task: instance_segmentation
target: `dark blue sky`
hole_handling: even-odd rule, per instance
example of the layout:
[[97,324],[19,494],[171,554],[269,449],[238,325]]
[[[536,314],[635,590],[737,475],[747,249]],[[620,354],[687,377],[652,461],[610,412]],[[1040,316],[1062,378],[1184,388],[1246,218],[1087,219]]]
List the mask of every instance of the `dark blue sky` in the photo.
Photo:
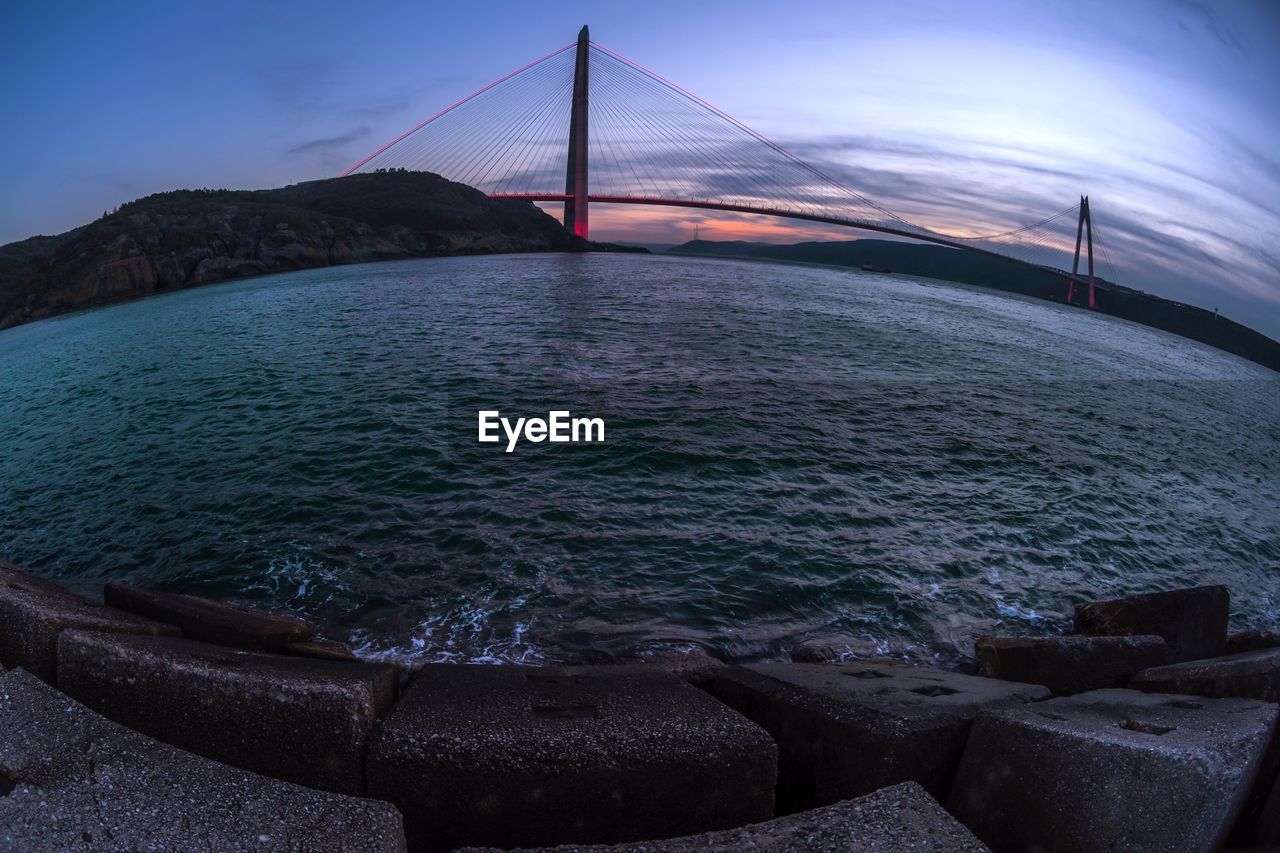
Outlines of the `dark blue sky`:
[[[1214,309],[1280,337],[1280,3],[1135,0],[959,3],[940,0],[845,2],[564,3],[6,3],[0,11],[0,97],[6,120],[0,151],[8,167],[0,177],[0,242],[66,230],[141,194],[178,187],[260,187],[330,176],[435,110],[571,38],[588,22],[593,38],[662,73],[914,220],[973,228],[1016,226],[1061,209],[1087,192],[1123,282]],[[771,240],[859,236],[776,221],[743,223],[701,213],[593,212],[593,237],[681,242],[700,220],[704,237],[762,235]]]

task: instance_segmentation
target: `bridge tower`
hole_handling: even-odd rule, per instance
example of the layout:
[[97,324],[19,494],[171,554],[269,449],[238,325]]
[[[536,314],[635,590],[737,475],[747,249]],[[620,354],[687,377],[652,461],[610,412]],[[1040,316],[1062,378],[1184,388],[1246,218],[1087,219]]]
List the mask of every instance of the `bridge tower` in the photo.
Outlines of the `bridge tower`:
[[1081,244],[1082,236],[1087,235],[1088,293],[1087,308],[1096,309],[1094,263],[1092,224],[1088,196],[1081,196],[1076,242],[1071,276],[1068,282],[1066,303],[1072,303],[1080,260]]
[[572,97],[565,194],[564,225],[570,233],[583,239],[588,239],[588,80],[590,49],[590,41],[588,28],[585,24],[581,29],[578,37]]

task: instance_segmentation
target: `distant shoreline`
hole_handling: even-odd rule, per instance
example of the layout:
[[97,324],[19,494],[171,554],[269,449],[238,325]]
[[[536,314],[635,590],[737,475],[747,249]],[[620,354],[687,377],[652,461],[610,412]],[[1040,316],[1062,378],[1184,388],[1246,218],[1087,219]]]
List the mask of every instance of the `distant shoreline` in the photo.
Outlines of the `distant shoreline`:
[[91,223],[56,236],[38,236],[0,247],[0,329],[77,310],[203,285],[271,274],[376,261],[463,255],[574,251],[645,251],[584,241],[570,236],[556,219],[528,202],[489,198],[475,189],[423,172],[384,172],[308,182],[270,190],[176,190],[133,201]]
[[[445,256],[576,251],[647,252],[644,248],[586,242],[570,236],[557,220],[529,202],[489,198],[477,190],[430,173],[394,171],[315,181],[269,190],[182,190],[157,194],[133,201],[89,224],[57,236],[39,236],[0,247],[0,330],[69,312],[202,285],[278,273],[379,261]],[[669,249],[665,254],[815,264],[842,269],[885,270],[947,282],[979,286],[1065,304],[1064,274],[987,255],[939,246],[874,239],[780,244],[695,240]],[[1098,311],[1198,341],[1280,372],[1280,343],[1242,324],[1207,310],[1097,279]]]
[[[867,264],[900,274],[1018,294],[1064,305],[1065,280],[1061,275],[1029,268],[1011,261],[943,247],[873,239],[774,244],[696,240],[672,248],[667,254],[683,257],[700,257],[802,264],[857,271]],[[1206,310],[1098,279],[1097,292],[1098,312],[1205,343],[1280,373],[1280,343],[1238,322]],[[1084,306],[1072,303],[1071,307],[1087,310]]]

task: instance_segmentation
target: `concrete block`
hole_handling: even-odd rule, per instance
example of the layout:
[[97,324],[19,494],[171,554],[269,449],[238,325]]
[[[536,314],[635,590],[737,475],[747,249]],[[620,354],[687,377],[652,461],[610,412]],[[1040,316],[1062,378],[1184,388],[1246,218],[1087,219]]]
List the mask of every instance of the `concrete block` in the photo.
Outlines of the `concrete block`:
[[406,849],[400,816],[390,804],[314,791],[219,764],[158,742],[109,721],[19,670],[0,676],[0,779],[8,780],[6,791],[0,791],[0,849],[36,853],[71,850],[363,851],[390,853]]
[[[1135,689],[1153,693],[1188,694],[1213,698],[1250,698],[1270,702],[1280,702],[1280,648],[1266,648],[1224,657],[1178,663],[1145,670],[1135,675],[1130,686]],[[1255,841],[1280,846],[1280,803],[1267,804],[1280,763],[1280,743],[1274,740],[1262,764],[1248,801],[1229,840],[1233,846],[1242,846]]]
[[1280,634],[1264,629],[1252,629],[1230,634],[1227,639],[1225,654],[1231,655],[1271,648],[1280,647]]
[[1146,669],[1136,674],[1131,681],[1132,688],[1148,692],[1190,694],[1218,698],[1234,697],[1258,699],[1270,702],[1280,702],[1280,648],[1271,648],[1224,657],[1178,663]]
[[1102,688],[1125,687],[1134,674],[1146,668],[1160,666],[1169,662],[1169,647],[1162,637],[1153,635],[1128,637],[1060,636],[1046,637],[981,637],[975,643],[978,671],[981,676],[1043,685],[1056,695],[1066,695]]
[[52,685],[56,678],[56,647],[59,634],[69,628],[138,634],[175,635],[179,632],[174,628],[86,600],[52,583],[30,574],[8,561],[0,560],[0,664],[8,668],[21,667]]
[[1246,799],[1276,723],[1277,706],[1259,701],[1159,695],[1111,688],[1026,706],[986,711],[976,720],[948,802],[948,810],[995,850],[1095,851],[1100,850],[1169,851],[1210,851],[1224,841]]
[[108,605],[178,627],[184,637],[215,644],[262,651],[282,652],[288,644],[309,642],[315,634],[315,626],[300,619],[236,607],[196,596],[139,589],[119,584],[109,583],[104,586],[104,599]]
[[1271,851],[1280,850],[1280,780],[1275,776],[1273,767],[1268,784],[1255,784],[1255,791],[1262,795],[1262,804],[1253,821],[1237,828],[1242,837],[1234,839],[1238,842],[1237,846]]
[[356,795],[363,793],[363,762],[375,720],[393,703],[398,673],[388,666],[285,657],[229,649],[186,639],[141,637],[68,631],[59,639],[59,685],[62,690],[108,718],[170,744],[225,763],[314,788]]
[[367,767],[369,795],[395,803],[404,815],[410,844],[417,850],[449,850],[462,845],[516,846],[567,843],[616,843],[722,829],[772,817],[777,749],[764,731],[697,689],[656,668],[642,665],[550,668],[430,665],[421,668],[393,711],[381,723],[370,749]]
[[902,663],[909,649],[901,643],[871,640],[867,638],[846,636],[827,636],[807,639],[792,646],[787,654],[793,663],[870,662],[882,661],[890,663]]
[[676,676],[693,685],[703,687],[710,685],[719,674],[728,666],[701,648],[693,647],[686,649],[651,649],[640,652],[633,657],[635,661],[661,670]]
[[1225,652],[1229,605],[1229,593],[1224,586],[1207,586],[1138,595],[1124,598],[1078,605],[1075,610],[1075,630],[1077,634],[1118,636],[1159,635],[1170,645],[1171,663],[1220,656]]
[[712,690],[719,699],[767,729],[779,746],[778,811],[787,813],[826,805],[909,780],[922,784],[933,796],[944,797],[961,755],[971,722],[981,709],[1047,698],[1050,692],[1044,687],[958,674],[930,668],[884,663],[844,664],[764,664],[731,668],[717,679]]
[[[950,815],[917,783],[907,782],[837,804],[731,830],[655,841],[615,845],[580,845],[518,850],[511,853],[670,853],[764,851],[779,853],[883,853],[887,851],[937,851],[941,853],[990,853],[976,837]],[[457,853],[497,853],[495,849],[470,848]]]
[[313,640],[308,642],[287,644],[281,652],[293,656],[351,662],[360,662],[361,660],[348,646],[338,643],[320,640]]

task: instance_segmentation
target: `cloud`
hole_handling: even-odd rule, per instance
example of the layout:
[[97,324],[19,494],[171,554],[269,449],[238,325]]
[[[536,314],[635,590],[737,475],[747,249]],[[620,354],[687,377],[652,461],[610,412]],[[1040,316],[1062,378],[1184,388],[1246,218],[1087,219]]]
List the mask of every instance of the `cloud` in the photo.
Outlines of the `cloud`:
[[1221,15],[1217,14],[1213,8],[1195,0],[1177,0],[1177,5],[1181,6],[1186,15],[1178,17],[1178,26],[1189,34],[1196,31],[1206,33],[1221,45],[1242,55],[1246,53],[1244,46],[1231,27]]
[[316,153],[327,153],[342,149],[354,142],[369,135],[371,129],[366,126],[360,126],[346,133],[328,137],[319,138],[293,146],[285,152],[286,156],[293,156]]
[[[1267,247],[1280,237],[1280,216],[1273,199],[1280,196],[1280,165],[1255,145],[1207,122],[1182,134],[1190,144],[1161,148],[1125,137],[1067,145],[1046,134],[992,135],[980,140],[949,135],[889,138],[873,135],[812,135],[787,145],[802,162],[698,106],[667,96],[642,99],[624,112],[602,106],[592,119],[591,190],[593,195],[646,196],[780,210],[910,230],[901,219],[937,233],[965,238],[1008,231],[1049,217],[1089,194],[1094,209],[1100,271],[1126,285],[1204,304],[1226,297],[1260,300],[1271,313],[1264,322],[1279,327],[1280,274]],[[543,133],[539,114],[514,121],[508,99],[486,96],[430,124],[367,165],[427,169],[491,193],[562,193],[567,128]],[[1065,216],[1031,233],[978,245],[1039,264],[1070,268],[1076,218]],[[612,223],[631,222],[654,242],[668,221],[671,241],[686,239],[693,214],[667,212],[665,219],[637,214],[611,216]],[[715,214],[722,232],[786,241],[787,233],[774,225]],[[557,77],[550,74],[534,88],[555,108]],[[606,87],[619,85],[604,66],[598,76]],[[1221,153],[1216,159],[1196,159],[1205,149]]]

